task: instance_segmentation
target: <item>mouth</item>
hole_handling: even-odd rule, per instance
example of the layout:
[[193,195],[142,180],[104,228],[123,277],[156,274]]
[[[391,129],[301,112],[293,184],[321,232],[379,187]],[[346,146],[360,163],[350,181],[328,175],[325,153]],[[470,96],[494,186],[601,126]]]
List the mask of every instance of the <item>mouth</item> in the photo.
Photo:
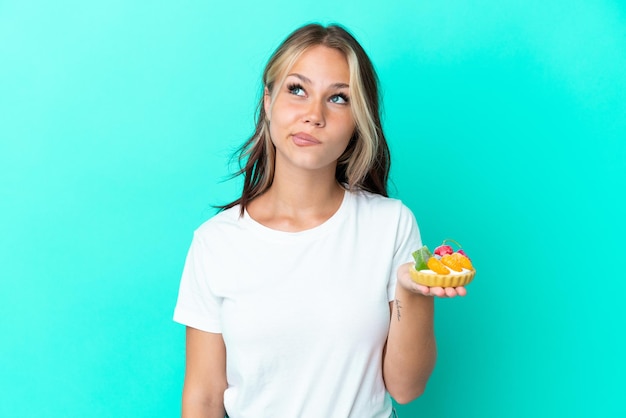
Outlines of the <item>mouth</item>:
[[295,145],[302,146],[309,146],[321,144],[321,143],[318,139],[313,136],[303,132],[299,132],[297,133],[292,135],[292,139]]

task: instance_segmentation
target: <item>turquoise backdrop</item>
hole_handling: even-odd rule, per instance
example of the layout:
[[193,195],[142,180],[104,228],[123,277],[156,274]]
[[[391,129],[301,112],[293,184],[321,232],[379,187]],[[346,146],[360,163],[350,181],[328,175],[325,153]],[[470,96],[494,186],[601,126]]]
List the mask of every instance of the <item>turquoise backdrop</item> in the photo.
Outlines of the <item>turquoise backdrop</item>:
[[428,246],[452,236],[464,244],[479,270],[464,299],[437,301],[438,363],[425,394],[413,403],[399,407],[400,417],[626,417],[624,394],[626,318],[623,299],[626,167],[626,5],[619,1],[566,0],[314,1],[53,1],[2,0],[0,12],[0,417],[177,417],[184,366],[184,328],[171,321],[182,265],[194,229],[213,214],[212,205],[226,202],[238,193],[239,181],[224,181],[234,166],[229,155],[251,132],[261,70],[268,56],[288,32],[308,21],[339,22],[351,29],[375,61],[382,83],[385,102],[385,125],[393,154],[392,193],[413,208]]

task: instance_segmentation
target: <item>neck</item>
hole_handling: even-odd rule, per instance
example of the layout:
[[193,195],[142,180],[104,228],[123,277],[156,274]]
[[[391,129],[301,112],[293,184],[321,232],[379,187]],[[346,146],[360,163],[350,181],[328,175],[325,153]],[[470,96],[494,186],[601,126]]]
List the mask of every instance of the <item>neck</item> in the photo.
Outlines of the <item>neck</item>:
[[273,197],[276,201],[295,210],[300,210],[308,208],[313,209],[317,207],[324,208],[331,202],[337,201],[338,196],[343,196],[343,189],[337,182],[334,177],[325,179],[315,176],[295,177],[277,176],[267,193]]
[[317,226],[331,217],[341,205],[345,191],[343,187],[337,182],[334,176],[334,171],[297,173],[285,173],[277,170],[271,187],[262,195],[256,198],[248,205],[247,210],[250,216],[258,222],[274,229],[293,232],[307,229]]

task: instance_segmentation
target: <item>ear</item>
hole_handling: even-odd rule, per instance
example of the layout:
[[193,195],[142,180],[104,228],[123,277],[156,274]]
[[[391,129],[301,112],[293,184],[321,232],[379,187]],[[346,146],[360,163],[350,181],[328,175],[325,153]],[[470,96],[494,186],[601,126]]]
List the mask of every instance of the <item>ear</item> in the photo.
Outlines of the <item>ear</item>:
[[263,99],[264,105],[264,109],[267,119],[271,119],[271,95],[267,87],[265,87],[264,90],[264,95]]

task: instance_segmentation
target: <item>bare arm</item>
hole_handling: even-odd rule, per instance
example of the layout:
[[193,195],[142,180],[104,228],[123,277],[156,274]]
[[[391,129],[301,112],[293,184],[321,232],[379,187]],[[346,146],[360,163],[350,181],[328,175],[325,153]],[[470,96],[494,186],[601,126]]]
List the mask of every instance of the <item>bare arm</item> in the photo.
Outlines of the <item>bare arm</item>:
[[393,398],[400,403],[408,403],[421,395],[434,368],[436,359],[436,343],[434,333],[434,296],[445,297],[452,297],[465,294],[465,288],[434,288],[418,285],[411,280],[408,269],[411,263],[401,265],[398,271],[398,282],[396,288],[396,300],[390,303],[391,319],[389,334],[383,360],[383,375],[387,389]]
[[226,352],[224,342],[221,334],[210,333],[187,327],[186,336],[186,366],[182,400],[182,418],[224,418],[225,412],[223,401],[223,395],[227,386],[226,375]]

